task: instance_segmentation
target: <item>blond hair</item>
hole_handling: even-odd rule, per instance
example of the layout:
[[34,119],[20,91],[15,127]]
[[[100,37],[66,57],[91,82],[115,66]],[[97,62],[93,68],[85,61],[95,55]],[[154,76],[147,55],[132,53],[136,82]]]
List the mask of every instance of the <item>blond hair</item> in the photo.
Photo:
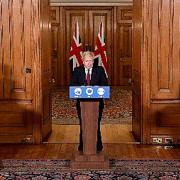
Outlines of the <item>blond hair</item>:
[[94,53],[90,51],[86,51],[82,53],[82,60],[86,59],[84,58],[88,56],[92,57],[93,60],[94,58]]

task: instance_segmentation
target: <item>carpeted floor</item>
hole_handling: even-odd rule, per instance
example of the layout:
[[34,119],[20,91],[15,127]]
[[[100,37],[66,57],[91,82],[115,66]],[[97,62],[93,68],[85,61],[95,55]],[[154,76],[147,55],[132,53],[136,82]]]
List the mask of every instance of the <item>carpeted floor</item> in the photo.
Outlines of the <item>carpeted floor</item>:
[[[114,86],[116,87],[111,87],[111,98],[107,100],[105,100],[105,106],[102,119],[102,124],[130,124],[132,121],[132,93],[130,88],[124,87]],[[77,102],[74,100],[70,100],[68,96],[68,87],[63,87],[65,88],[60,88],[56,90],[52,93],[52,119],[54,124],[79,124],[79,122],[77,116],[75,104]]]
[[2,160],[0,171],[0,180],[7,179],[18,179],[16,180],[25,179],[32,179],[36,180],[36,179],[40,180],[47,179],[57,179],[55,180],[64,179],[69,180],[73,179],[78,180],[94,180],[92,179],[99,180],[101,179],[106,180],[116,179],[123,180],[150,180],[148,179],[155,180],[180,180],[180,160],[110,160],[110,169],[104,170],[74,170],[70,169],[70,161],[66,160]]

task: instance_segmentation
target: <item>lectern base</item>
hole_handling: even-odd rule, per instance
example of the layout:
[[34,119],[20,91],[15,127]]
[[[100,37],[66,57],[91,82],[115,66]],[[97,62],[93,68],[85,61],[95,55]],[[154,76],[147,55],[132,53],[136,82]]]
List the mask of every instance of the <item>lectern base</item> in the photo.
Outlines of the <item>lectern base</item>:
[[106,157],[101,153],[93,155],[83,155],[82,153],[78,152],[75,156],[75,158],[72,162],[71,160],[71,164],[70,164],[72,169],[109,169],[109,161],[107,157]]

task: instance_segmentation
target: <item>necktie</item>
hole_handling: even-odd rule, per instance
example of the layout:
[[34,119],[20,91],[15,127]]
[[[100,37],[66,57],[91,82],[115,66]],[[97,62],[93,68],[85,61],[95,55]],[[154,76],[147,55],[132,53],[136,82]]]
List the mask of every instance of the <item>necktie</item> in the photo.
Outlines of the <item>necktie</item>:
[[90,84],[90,70],[88,68],[87,76],[86,77],[88,87]]

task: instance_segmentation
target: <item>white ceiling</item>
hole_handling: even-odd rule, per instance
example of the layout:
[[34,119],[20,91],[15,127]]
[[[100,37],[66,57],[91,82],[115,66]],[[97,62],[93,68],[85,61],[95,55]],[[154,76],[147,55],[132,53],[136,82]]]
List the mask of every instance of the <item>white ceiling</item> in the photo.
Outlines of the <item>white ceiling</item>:
[[76,6],[77,4],[77,6],[81,5],[85,6],[87,5],[94,6],[99,5],[104,6],[108,5],[110,6],[123,4],[121,5],[132,5],[133,1],[134,0],[50,0],[51,5],[57,6],[60,5],[71,5]]

